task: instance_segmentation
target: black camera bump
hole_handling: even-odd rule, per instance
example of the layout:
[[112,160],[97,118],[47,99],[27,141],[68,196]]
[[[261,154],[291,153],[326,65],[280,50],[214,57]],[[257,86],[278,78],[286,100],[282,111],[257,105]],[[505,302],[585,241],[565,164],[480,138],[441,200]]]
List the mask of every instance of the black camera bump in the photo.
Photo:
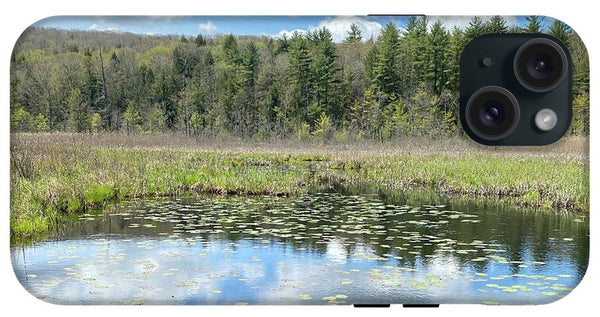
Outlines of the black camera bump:
[[[489,34],[478,37],[466,45],[460,60],[460,117],[464,131],[477,142],[488,145],[541,145],[553,143],[562,137],[567,131],[571,121],[572,109],[572,73],[571,58],[565,45],[555,38],[544,34]],[[543,121],[552,119],[552,125]],[[540,128],[540,122],[545,123]]]

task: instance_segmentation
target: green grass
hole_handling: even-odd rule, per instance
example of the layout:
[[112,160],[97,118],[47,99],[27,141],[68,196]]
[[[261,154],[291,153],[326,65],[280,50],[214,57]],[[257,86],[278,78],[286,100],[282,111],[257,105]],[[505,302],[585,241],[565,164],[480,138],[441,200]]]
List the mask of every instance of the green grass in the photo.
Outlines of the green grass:
[[589,192],[587,160],[564,160],[553,158],[542,158],[529,156],[508,158],[503,156],[478,153],[455,156],[438,155],[388,156],[372,160],[362,164],[360,168],[343,169],[340,175],[349,183],[358,185],[365,182],[398,189],[418,187],[432,187],[439,193],[450,195],[461,195],[477,198],[496,198],[519,205],[537,208],[576,211],[587,211]]
[[433,189],[436,193],[479,199],[493,199],[512,204],[542,209],[587,212],[589,208],[588,160],[586,156],[570,155],[550,155],[552,151],[545,150],[542,155],[501,152],[478,148],[448,151],[423,147],[417,151],[412,146],[410,152],[397,148],[384,148],[380,151],[328,150],[311,146],[292,149],[265,150],[265,146],[254,149],[249,145],[227,149],[182,146],[171,148],[163,146],[136,146],[134,142],[109,144],[100,136],[94,141],[84,140],[87,136],[43,134],[19,134],[11,136],[11,236],[16,237],[32,237],[49,232],[72,215],[103,207],[107,203],[135,197],[156,197],[198,193],[252,195],[294,195],[341,186],[348,187],[375,187],[389,192],[420,188]]

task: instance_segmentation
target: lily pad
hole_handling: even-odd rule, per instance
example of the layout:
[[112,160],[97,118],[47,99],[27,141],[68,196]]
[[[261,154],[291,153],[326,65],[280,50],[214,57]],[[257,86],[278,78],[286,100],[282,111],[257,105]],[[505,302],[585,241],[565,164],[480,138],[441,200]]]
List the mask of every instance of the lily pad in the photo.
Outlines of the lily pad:
[[549,291],[540,292],[544,295],[551,296],[556,296],[559,294],[556,292]]

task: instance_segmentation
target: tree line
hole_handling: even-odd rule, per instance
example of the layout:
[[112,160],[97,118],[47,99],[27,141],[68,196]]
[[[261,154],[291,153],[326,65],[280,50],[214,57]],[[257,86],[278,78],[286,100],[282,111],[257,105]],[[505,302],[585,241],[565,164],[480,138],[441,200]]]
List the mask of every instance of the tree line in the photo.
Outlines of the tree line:
[[33,28],[26,30],[16,45],[11,58],[11,131],[64,131],[85,133],[108,132],[144,133],[173,132],[202,137],[238,137],[262,140],[277,139],[312,139],[345,141],[363,139],[385,141],[413,137],[448,137],[462,134],[458,117],[458,74],[460,53],[470,40],[487,33],[528,32],[546,32],[562,40],[572,52],[574,75],[574,115],[570,134],[585,135],[589,133],[589,67],[587,53],[579,37],[565,24],[556,20],[546,29],[542,29],[542,17],[529,16],[525,28],[509,27],[503,17],[495,16],[486,21],[474,16],[464,30],[457,27],[447,30],[439,20],[431,23],[424,17],[411,17],[403,31],[390,22],[383,28],[377,39],[364,39],[359,26],[352,24],[343,43],[334,43],[330,31],[325,28],[281,38],[225,35],[215,37],[199,36],[156,36],[94,31],[73,31]]

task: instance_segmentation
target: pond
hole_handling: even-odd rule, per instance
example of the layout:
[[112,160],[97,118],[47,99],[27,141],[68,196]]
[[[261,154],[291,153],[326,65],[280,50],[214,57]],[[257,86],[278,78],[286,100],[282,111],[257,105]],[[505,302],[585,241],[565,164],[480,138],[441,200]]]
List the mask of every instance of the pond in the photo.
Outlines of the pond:
[[472,203],[438,200],[430,205],[417,204],[406,199],[383,197],[379,195],[354,195],[334,193],[318,193],[297,197],[226,197],[208,196],[124,202],[96,215],[87,214],[54,237],[28,245],[12,245],[11,250],[12,263],[18,279],[29,292],[45,301],[61,304],[308,304],[439,303],[540,304],[554,301],[568,294],[582,279],[587,266],[589,241],[589,221],[587,216],[505,208]]

